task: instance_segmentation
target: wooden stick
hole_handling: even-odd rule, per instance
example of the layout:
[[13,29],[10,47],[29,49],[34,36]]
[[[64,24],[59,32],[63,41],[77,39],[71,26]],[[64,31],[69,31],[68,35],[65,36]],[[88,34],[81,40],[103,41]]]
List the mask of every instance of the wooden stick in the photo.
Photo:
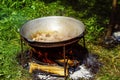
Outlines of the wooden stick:
[[[32,62],[31,61],[30,66],[29,73],[33,73],[32,72],[37,69],[43,71],[50,73],[59,75],[60,76],[64,76],[64,67],[57,66],[49,65],[43,65]],[[68,75],[68,69],[66,69],[66,75]]]

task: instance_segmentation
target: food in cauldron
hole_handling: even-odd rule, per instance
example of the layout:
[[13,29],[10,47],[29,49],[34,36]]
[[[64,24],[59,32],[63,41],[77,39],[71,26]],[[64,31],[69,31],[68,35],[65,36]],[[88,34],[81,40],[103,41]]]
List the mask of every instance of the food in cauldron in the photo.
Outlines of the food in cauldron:
[[68,36],[60,34],[58,31],[52,31],[50,32],[36,32],[36,33],[32,35],[32,39],[33,41],[44,42],[55,42],[53,41],[57,42],[55,41],[61,41],[65,39],[63,38],[67,39],[70,39],[72,37],[70,35],[66,35]]

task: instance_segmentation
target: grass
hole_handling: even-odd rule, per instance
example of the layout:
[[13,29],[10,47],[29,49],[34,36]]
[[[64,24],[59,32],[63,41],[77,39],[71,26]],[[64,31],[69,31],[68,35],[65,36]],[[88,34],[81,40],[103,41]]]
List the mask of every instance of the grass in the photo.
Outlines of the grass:
[[103,65],[96,76],[96,80],[119,80],[120,78],[119,76],[120,72],[120,61],[119,63],[120,58],[120,54],[119,49],[120,51],[120,47],[119,44],[116,48],[110,49],[106,49],[106,48],[99,45],[90,44],[86,44],[88,45],[88,49],[89,51],[98,55],[99,55],[99,61],[102,62]]
[[[65,2],[58,0],[54,1],[44,0],[38,1],[40,0],[33,0],[35,1],[29,0],[24,0],[18,1],[20,0],[15,1],[11,0],[7,1],[8,0],[0,0],[1,4],[0,5],[0,80],[31,80],[31,74],[28,73],[28,71],[23,69],[19,64],[16,58],[16,57],[19,53],[21,49],[20,46],[20,39],[19,30],[22,25],[27,21],[40,17],[47,16],[56,15],[60,15],[73,17],[83,21],[83,22],[86,26],[86,32],[87,30],[86,37],[86,42],[88,50],[95,54],[99,55],[99,59],[103,64],[103,66],[98,73],[95,80],[120,80],[119,73],[120,75],[120,61],[119,63],[120,58],[120,54],[119,49],[120,51],[120,47],[119,45],[115,48],[111,49],[107,49],[99,45],[95,45],[93,42],[97,40],[99,36],[100,33],[103,33],[104,27],[104,23],[105,25],[108,21],[108,17],[104,17],[107,16],[108,16],[110,9],[109,7],[110,3],[107,4],[108,7],[104,8],[103,5],[101,8],[97,9],[94,8],[96,7],[100,7],[100,3],[103,4],[100,0],[98,0],[98,2],[96,2],[93,0],[90,3],[89,0],[85,1],[83,0],[82,3],[84,4],[79,5],[77,4],[75,8],[72,3],[70,5],[69,3],[65,1]],[[81,9],[79,9],[80,7],[85,6],[86,4],[87,8],[85,7]],[[99,2],[99,5],[94,4],[97,3]],[[106,15],[104,16],[103,17],[103,12]],[[106,0],[106,2],[109,2],[109,0]],[[104,11],[98,11],[102,9]],[[91,11],[91,10],[95,12],[94,13],[92,12]],[[102,20],[103,22],[103,23],[101,22]]]

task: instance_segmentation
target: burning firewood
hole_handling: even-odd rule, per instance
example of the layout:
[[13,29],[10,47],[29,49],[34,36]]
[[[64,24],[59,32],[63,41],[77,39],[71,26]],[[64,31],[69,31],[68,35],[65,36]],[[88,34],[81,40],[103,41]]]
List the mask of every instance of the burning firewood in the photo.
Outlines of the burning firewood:
[[[29,73],[31,73],[35,70],[37,69],[42,71],[50,73],[59,75],[60,76],[65,76],[64,73],[64,67],[57,66],[49,65],[43,65],[32,62],[31,61],[30,66]],[[68,69],[66,69],[66,77],[68,74]]]
[[[80,63],[78,62],[80,61],[75,60],[67,59],[65,59],[65,63],[66,61],[68,65],[71,66],[75,66]],[[58,60],[55,61],[60,64],[64,64],[64,59],[60,59]]]

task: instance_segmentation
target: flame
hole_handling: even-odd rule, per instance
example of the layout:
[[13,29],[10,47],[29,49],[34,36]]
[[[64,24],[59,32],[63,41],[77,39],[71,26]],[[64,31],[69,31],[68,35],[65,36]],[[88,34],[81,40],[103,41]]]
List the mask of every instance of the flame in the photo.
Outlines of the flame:
[[38,57],[41,62],[50,64],[54,64],[55,62],[53,60],[49,59],[49,57],[48,52],[43,52],[45,51],[41,52],[40,50],[32,49],[33,54],[32,52],[33,56],[34,54],[38,54],[36,56]]

